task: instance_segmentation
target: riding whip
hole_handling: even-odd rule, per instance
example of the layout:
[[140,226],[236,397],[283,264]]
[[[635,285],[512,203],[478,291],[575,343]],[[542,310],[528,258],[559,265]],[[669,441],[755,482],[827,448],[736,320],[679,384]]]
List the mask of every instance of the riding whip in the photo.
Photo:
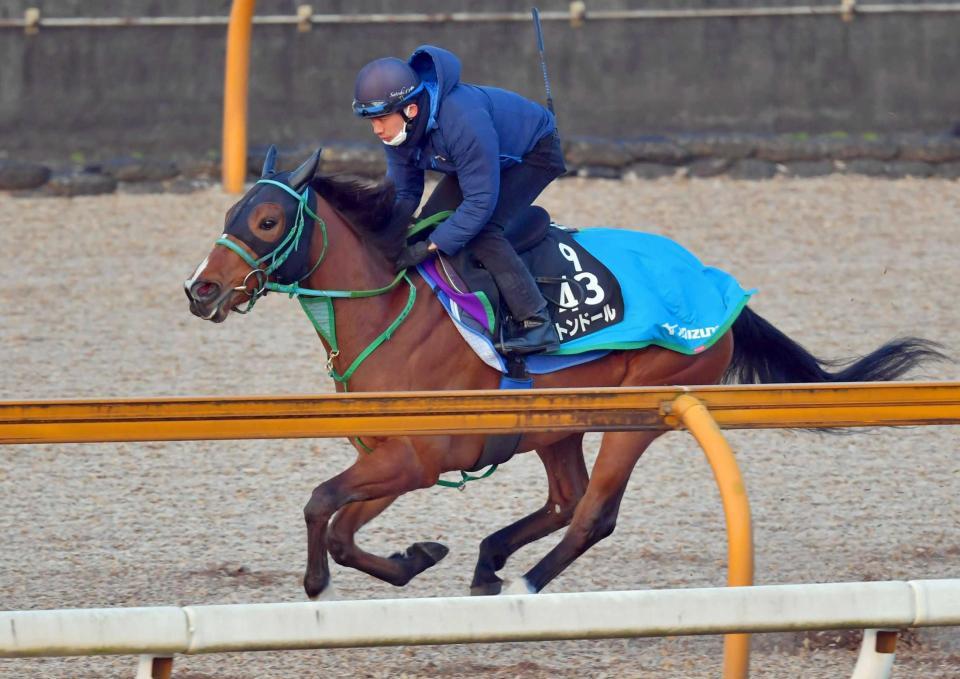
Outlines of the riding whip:
[[532,15],[536,32],[540,62],[542,72],[545,86],[547,107],[550,112],[555,114],[550,86],[545,59],[544,44],[540,19],[539,11],[535,6],[532,10]]

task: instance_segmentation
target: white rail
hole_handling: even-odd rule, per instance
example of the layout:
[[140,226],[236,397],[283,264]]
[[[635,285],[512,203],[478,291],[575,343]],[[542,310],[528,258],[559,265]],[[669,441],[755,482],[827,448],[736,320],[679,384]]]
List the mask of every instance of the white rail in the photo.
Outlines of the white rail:
[[135,608],[52,610],[0,612],[0,657],[130,654],[162,655],[247,651],[347,647],[614,638],[834,629],[890,628],[960,625],[960,579],[686,589],[477,597]]

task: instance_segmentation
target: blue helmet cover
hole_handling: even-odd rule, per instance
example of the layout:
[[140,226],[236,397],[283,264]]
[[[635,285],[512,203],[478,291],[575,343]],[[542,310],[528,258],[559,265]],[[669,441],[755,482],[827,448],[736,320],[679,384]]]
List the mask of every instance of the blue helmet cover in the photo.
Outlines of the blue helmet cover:
[[359,71],[355,83],[353,109],[355,115],[362,118],[378,117],[399,111],[424,88],[418,73],[405,61],[391,56],[371,61]]

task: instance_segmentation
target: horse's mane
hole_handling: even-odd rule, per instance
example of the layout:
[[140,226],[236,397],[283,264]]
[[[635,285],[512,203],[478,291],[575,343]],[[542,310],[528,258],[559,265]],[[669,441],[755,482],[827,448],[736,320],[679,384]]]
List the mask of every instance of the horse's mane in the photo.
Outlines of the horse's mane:
[[387,179],[377,184],[338,175],[317,175],[311,181],[311,185],[330,205],[344,216],[351,227],[359,236],[387,258],[391,263],[395,261],[405,243],[405,235],[408,224],[403,220],[392,220],[395,192],[394,184]]

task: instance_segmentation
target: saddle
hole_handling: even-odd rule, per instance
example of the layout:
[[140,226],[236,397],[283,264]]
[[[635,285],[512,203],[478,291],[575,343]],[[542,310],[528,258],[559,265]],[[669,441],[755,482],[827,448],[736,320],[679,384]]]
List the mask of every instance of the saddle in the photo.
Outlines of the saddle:
[[[573,239],[574,230],[554,224],[546,210],[538,206],[529,206],[520,212],[505,228],[505,235],[531,273],[548,303],[548,310],[561,338],[561,342],[599,331],[623,318],[623,301],[619,284],[608,268]],[[437,259],[428,261],[424,267],[429,275],[461,307],[466,324],[488,336],[496,345],[514,330],[499,290],[492,277],[466,247],[453,256],[439,255]],[[418,232],[413,238],[426,237],[426,232]]]

